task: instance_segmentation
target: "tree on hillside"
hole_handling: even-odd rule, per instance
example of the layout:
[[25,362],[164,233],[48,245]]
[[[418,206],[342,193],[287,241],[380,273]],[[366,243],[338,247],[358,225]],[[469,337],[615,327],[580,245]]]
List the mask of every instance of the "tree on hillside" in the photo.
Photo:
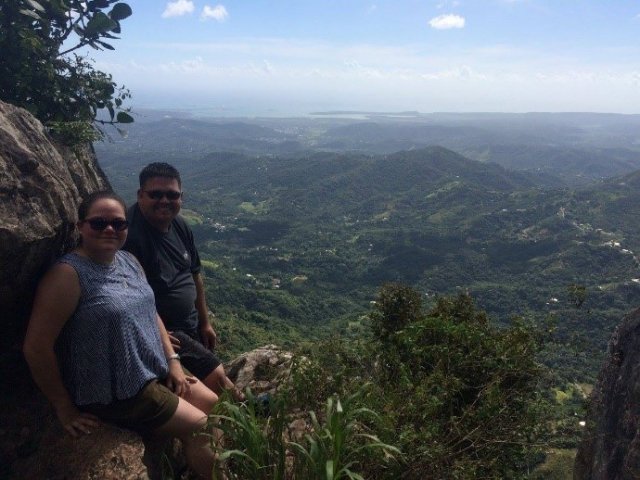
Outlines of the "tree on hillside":
[[[0,99],[26,109],[54,130],[74,122],[75,128],[96,134],[95,123],[129,123],[134,121],[122,103],[131,96],[127,89],[116,84],[110,74],[95,69],[91,60],[80,54],[87,47],[114,50],[110,42],[121,32],[120,22],[132,14],[131,8],[125,3],[109,0],[6,0],[0,4]],[[108,112],[108,120],[96,121],[97,112],[104,109]]]
[[464,294],[451,298],[441,298],[429,312],[422,311],[419,293],[409,287],[391,284],[381,289],[372,319],[373,332],[377,339],[380,362],[380,377],[376,383],[382,386],[387,415],[394,426],[394,435],[409,461],[404,474],[406,478],[519,478],[531,460],[544,425],[539,387],[543,371],[535,358],[542,344],[534,329],[518,322],[507,328],[494,328],[485,313],[477,309],[468,295]]
[[542,394],[546,370],[535,360],[543,345],[544,336],[539,330],[516,319],[510,327],[499,328],[493,325],[486,313],[476,307],[468,294],[440,298],[430,310],[423,309],[420,293],[406,285],[389,284],[382,286],[370,317],[371,337],[340,341],[335,338],[308,346],[292,369],[292,381],[286,399],[298,409],[320,409],[323,400],[335,393],[344,399],[360,387],[364,393],[356,399],[359,406],[380,413],[379,420],[367,426],[386,444],[392,444],[402,452],[399,463],[388,463],[372,458],[359,458],[363,478],[412,480],[526,478],[528,470],[541,459],[540,446],[545,440],[552,413]]

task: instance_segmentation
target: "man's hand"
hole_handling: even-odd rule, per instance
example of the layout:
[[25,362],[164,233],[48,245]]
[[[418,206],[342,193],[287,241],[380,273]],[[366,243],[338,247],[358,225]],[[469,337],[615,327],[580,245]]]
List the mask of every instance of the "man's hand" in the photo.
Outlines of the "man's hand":
[[172,346],[175,351],[179,350],[181,348],[180,341],[177,337],[173,336],[173,332],[167,332]]
[[200,326],[200,336],[203,344],[208,350],[214,349],[217,343],[217,335],[215,331],[211,325],[207,322],[206,322]]

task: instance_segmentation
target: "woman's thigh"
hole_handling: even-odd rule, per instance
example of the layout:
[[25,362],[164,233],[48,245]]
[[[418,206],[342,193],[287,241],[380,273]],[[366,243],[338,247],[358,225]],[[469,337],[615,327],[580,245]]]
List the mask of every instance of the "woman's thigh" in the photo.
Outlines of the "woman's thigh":
[[173,416],[164,424],[156,429],[153,433],[157,435],[177,437],[183,437],[204,428],[206,424],[206,415],[200,410],[183,399],[179,398],[178,406]]
[[155,434],[176,436],[179,437],[190,434],[204,428],[207,420],[207,415],[217,400],[217,395],[209,390],[202,382],[198,381],[190,385],[190,391],[179,399],[178,406],[173,416],[164,424],[154,431]]

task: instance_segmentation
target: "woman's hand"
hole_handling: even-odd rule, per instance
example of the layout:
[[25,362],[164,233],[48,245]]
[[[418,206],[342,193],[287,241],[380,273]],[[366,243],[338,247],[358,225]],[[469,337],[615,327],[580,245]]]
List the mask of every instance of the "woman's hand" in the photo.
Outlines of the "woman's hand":
[[179,361],[171,360],[173,361],[169,361],[169,372],[165,381],[165,385],[177,395],[181,397],[190,392],[190,384],[194,383],[197,381],[194,377],[185,375],[184,371],[183,371]]
[[81,434],[90,434],[91,430],[99,426],[99,419],[93,415],[79,411],[74,405],[68,405],[68,406],[57,408],[56,413],[59,420],[66,431],[74,437],[77,437]]

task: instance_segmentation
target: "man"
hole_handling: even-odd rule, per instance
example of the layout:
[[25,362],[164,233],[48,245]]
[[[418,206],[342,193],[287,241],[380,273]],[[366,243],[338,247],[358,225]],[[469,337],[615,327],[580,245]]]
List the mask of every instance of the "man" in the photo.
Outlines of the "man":
[[209,321],[200,261],[191,230],[179,213],[182,202],[181,180],[178,170],[166,163],[151,163],[140,172],[137,202],[128,209],[129,230],[124,249],[134,254],[142,264],[155,296],[157,310],[172,338],[184,366],[214,392],[220,394],[227,388],[237,400],[242,400],[243,396],[228,378],[220,362],[211,350],[216,345],[217,335]]

